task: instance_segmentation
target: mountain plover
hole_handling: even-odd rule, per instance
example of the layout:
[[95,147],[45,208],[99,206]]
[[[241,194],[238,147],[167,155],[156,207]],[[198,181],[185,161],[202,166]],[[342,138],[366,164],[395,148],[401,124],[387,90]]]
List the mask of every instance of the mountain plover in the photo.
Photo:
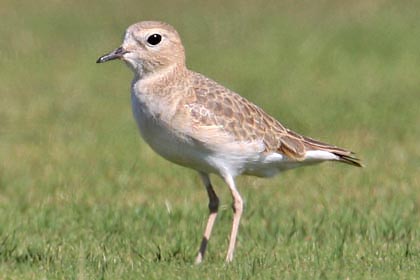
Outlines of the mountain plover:
[[233,219],[226,261],[232,261],[239,224],[243,209],[243,200],[235,185],[235,177],[242,174],[264,177],[269,177],[287,169],[328,161],[335,161],[361,167],[360,160],[352,156],[351,151],[321,142],[298,134],[284,127],[280,122],[246,99],[205,76],[187,69],[185,61],[185,53],[180,37],[175,29],[167,23],[153,21],[144,21],[132,25],[126,30],[122,45],[113,51],[100,57],[97,63],[118,59],[123,60],[135,74],[131,84],[131,99],[133,113],[142,137],[155,152],[168,160],[180,165],[197,170],[208,193],[210,213],[196,260],[199,264],[203,259],[219,207],[219,200],[212,186],[209,175],[213,173],[219,175],[229,187],[233,200]]

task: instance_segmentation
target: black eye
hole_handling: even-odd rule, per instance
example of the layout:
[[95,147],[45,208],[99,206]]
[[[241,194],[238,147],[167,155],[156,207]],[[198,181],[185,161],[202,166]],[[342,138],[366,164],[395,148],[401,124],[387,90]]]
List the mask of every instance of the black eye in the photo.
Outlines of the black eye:
[[151,45],[156,45],[160,43],[162,39],[161,35],[157,34],[153,34],[147,38],[147,42]]

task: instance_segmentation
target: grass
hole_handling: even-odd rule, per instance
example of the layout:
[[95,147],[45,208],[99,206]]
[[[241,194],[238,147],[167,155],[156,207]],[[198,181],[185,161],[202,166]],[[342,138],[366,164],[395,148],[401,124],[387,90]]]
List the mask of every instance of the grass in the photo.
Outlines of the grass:
[[[182,0],[175,5],[160,0],[146,3],[101,1],[47,1],[22,3],[2,0],[0,35],[0,209],[0,279],[283,279],[287,278],[308,279],[339,278],[414,279],[420,276],[420,169],[420,131],[419,94],[420,48],[418,4],[392,1],[323,1],[319,3],[294,2],[213,1],[206,3]],[[368,166],[364,169],[328,164],[292,171],[269,180],[244,177],[238,178],[238,186],[245,200],[245,211],[241,224],[235,260],[230,266],[223,263],[231,221],[230,196],[225,186],[218,178],[214,180],[222,205],[204,265],[193,265],[207,214],[207,196],[195,173],[167,162],[155,155],[139,137],[130,111],[129,96],[130,71],[119,62],[97,66],[94,62],[98,56],[118,46],[124,29],[131,23],[145,19],[161,19],[173,24],[180,32],[187,50],[188,65],[246,96],[298,132],[355,150]]]

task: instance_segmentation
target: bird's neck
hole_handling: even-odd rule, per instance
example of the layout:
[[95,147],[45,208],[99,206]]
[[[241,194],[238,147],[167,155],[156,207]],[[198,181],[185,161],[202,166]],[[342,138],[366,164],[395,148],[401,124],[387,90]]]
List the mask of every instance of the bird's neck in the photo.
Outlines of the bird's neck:
[[156,95],[163,95],[168,94],[171,92],[170,88],[181,86],[186,86],[185,84],[188,80],[189,71],[184,64],[173,64],[166,67],[163,67],[155,71],[145,73],[137,72],[134,78],[134,80],[141,92],[148,93]]
[[134,94],[137,102],[142,105],[143,111],[157,119],[169,124],[176,113],[178,103],[182,100],[184,95],[187,94],[189,86],[189,78],[190,72],[184,65],[173,65],[161,70],[142,77],[138,76],[134,78],[132,86],[132,94]]

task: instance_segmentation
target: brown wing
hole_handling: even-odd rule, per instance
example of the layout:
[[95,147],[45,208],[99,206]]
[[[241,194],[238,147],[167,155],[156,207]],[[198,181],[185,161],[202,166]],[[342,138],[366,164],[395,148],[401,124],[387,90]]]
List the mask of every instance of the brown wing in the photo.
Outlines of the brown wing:
[[286,128],[274,118],[267,114],[260,108],[243,97],[225,88],[214,81],[200,74],[192,72],[192,89],[190,97],[186,99],[184,106],[188,106],[191,113],[191,117],[198,123],[202,125],[218,127],[230,135],[237,141],[263,141],[266,152],[273,151],[278,151],[290,158],[298,161],[304,159],[306,151],[311,150],[319,150],[328,151],[333,153],[340,157],[341,161],[361,167],[359,160],[351,156],[353,153],[347,150],[323,143],[307,137],[298,134]]

